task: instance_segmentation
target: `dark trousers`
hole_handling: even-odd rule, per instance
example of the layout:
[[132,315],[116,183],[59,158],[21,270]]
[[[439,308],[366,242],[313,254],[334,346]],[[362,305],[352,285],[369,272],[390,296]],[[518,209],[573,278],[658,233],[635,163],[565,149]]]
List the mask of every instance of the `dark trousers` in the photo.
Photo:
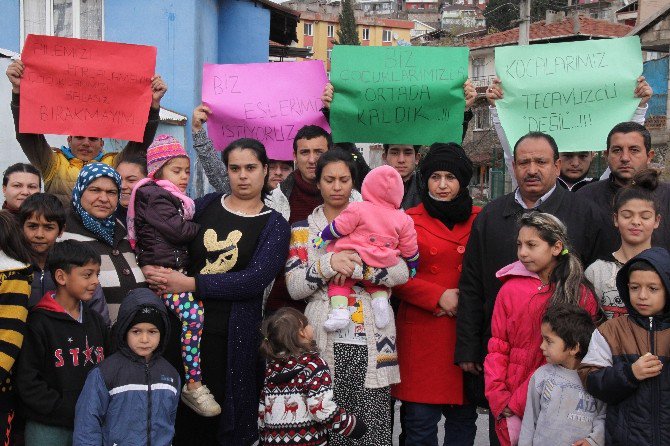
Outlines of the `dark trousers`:
[[419,446],[438,446],[438,424],[443,414],[445,418],[444,428],[445,432],[444,446],[473,446],[477,429],[476,422],[477,418],[476,405],[445,405],[416,403],[403,401],[404,412],[404,425],[403,430],[406,445]]
[[[202,337],[201,352],[206,359],[202,361],[202,373],[203,381],[209,388],[216,401],[223,405],[225,398],[225,391],[227,336],[210,333]],[[198,415],[180,401],[175,427],[175,437],[173,441],[173,446],[185,446],[194,444],[194,434],[197,435],[197,444],[214,446],[220,444],[217,436],[221,422],[221,415],[213,417],[202,417]]]
[[491,413],[490,412],[488,416],[489,422],[489,442],[490,446],[500,446],[500,442],[496,433],[495,426],[495,416]]

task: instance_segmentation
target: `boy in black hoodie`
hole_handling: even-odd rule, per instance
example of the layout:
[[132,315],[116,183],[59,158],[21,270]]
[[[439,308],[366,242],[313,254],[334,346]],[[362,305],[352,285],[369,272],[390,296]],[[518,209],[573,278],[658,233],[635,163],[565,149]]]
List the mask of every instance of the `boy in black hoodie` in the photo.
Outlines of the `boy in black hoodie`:
[[27,418],[25,437],[26,444],[32,446],[50,446],[71,445],[75,406],[89,371],[103,360],[108,350],[108,335],[106,326],[101,316],[88,308],[87,302],[92,298],[99,283],[98,277],[101,261],[100,256],[86,244],[72,240],[55,244],[47,261],[47,266],[56,284],[57,290],[46,293],[42,300],[32,309],[28,317],[28,329],[18,363],[16,378],[17,389],[22,408]]

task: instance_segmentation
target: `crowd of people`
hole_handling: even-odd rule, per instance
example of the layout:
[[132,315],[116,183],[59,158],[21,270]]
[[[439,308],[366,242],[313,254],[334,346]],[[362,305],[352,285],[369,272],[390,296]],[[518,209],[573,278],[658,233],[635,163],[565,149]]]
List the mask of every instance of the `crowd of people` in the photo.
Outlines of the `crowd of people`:
[[[200,197],[188,197],[191,160],[185,146],[169,135],[156,135],[160,102],[168,87],[157,74],[151,79],[152,100],[143,142],[128,144],[120,153],[105,153],[102,138],[72,135],[60,149],[50,147],[44,136],[19,132],[21,61],[9,65],[16,138],[31,164],[11,165],[3,175],[4,204],[0,216],[0,434],[4,444],[33,446],[143,444],[391,446],[396,405],[400,402],[399,443],[406,446],[474,445],[479,407],[488,408],[491,445],[664,445],[670,428],[666,407],[670,376],[663,367],[670,354],[670,311],[666,301],[670,287],[670,187],[650,165],[655,155],[643,120],[652,90],[641,77],[634,92],[641,102],[631,121],[615,125],[604,142],[609,174],[599,181],[588,177],[594,146],[577,153],[562,153],[551,135],[533,131],[509,146],[494,112],[494,118],[516,186],[514,191],[481,207],[474,205],[470,190],[474,166],[458,142],[435,142],[421,158],[419,145],[384,144],[382,166],[371,170],[353,143],[334,143],[328,131],[313,124],[299,129],[293,142],[293,162],[269,159],[262,143],[249,137],[234,141],[218,154],[207,134],[208,106],[196,106],[191,122],[193,151],[216,192]],[[492,111],[503,92],[498,80],[486,90]],[[477,94],[469,80],[463,85],[466,107],[472,106]],[[322,97],[326,117],[336,91],[328,83]],[[438,426],[444,417],[444,439],[438,439]],[[471,113],[465,112],[464,133]]]

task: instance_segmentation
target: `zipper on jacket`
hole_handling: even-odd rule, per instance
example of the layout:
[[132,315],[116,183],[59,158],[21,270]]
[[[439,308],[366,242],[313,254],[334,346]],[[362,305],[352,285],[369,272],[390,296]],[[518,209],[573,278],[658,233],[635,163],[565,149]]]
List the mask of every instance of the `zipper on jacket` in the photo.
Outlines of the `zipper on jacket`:
[[147,446],[151,446],[151,420],[152,406],[151,391],[151,387],[149,367],[148,363],[145,363],[145,378],[147,386],[148,403],[147,420]]
[[[660,404],[658,400],[658,396],[660,393],[660,378],[658,377],[651,378],[650,384],[652,397],[652,424],[653,428],[652,435],[653,435],[652,442],[653,445],[661,445],[660,440],[660,433],[658,419],[658,413],[660,410]],[[654,355],[656,354],[655,347],[655,339],[653,327],[653,315],[649,319],[650,352]]]
[[46,293],[44,289],[44,270],[42,270],[41,273],[40,280],[41,296],[44,296]]

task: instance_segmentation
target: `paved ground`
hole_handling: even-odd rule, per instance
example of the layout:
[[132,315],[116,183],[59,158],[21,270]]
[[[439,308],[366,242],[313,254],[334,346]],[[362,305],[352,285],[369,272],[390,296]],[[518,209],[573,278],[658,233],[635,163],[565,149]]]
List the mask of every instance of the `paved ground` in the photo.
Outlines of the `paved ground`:
[[[477,434],[474,446],[489,446],[488,433],[488,414],[480,414],[477,421]],[[396,404],[395,423],[394,428],[393,445],[398,446],[398,435],[400,431],[399,420],[399,404]],[[439,426],[438,439],[439,444],[441,445],[443,440],[443,422],[441,422]]]

